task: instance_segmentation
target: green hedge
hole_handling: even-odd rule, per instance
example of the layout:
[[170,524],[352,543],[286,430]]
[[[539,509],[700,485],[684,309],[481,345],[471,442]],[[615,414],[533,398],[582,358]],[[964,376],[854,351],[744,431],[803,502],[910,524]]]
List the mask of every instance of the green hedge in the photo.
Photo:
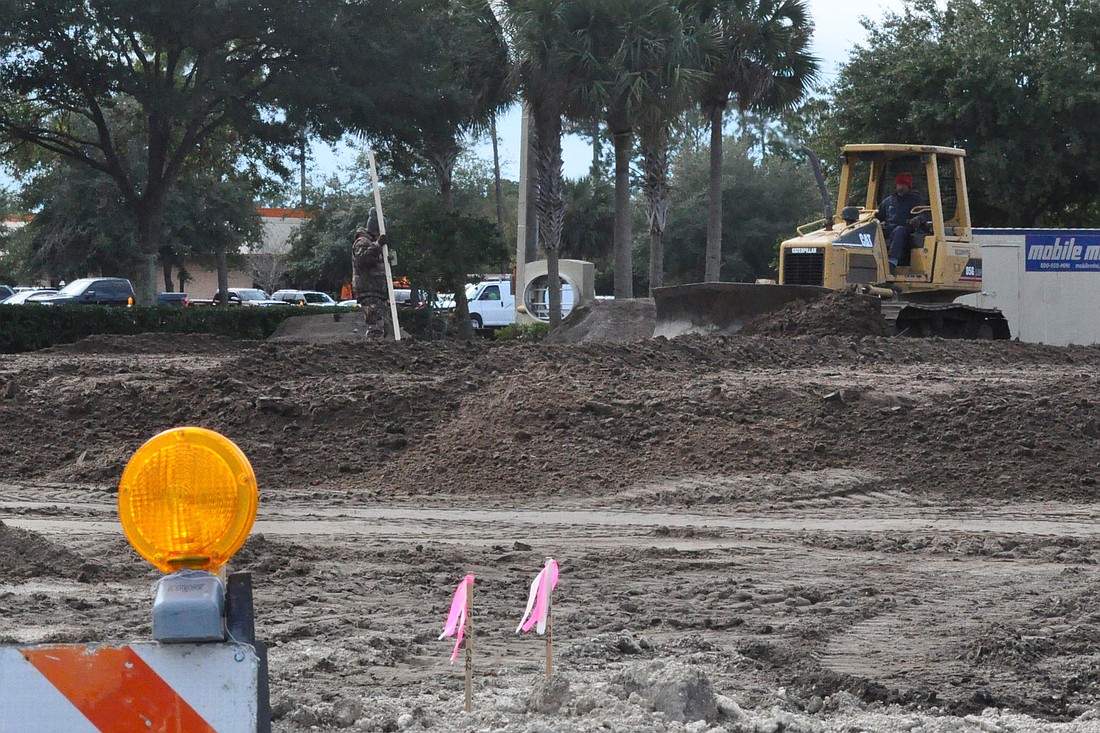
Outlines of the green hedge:
[[500,340],[540,341],[546,337],[549,333],[549,324],[538,322],[540,323],[522,324],[514,324],[498,329],[495,333],[495,337]]
[[254,308],[246,307],[207,307],[185,308],[166,306],[157,307],[55,306],[0,306],[0,353],[18,353],[76,341],[94,334],[176,333],[221,335],[236,339],[264,339],[271,335],[285,318],[318,313],[315,309],[283,307]]

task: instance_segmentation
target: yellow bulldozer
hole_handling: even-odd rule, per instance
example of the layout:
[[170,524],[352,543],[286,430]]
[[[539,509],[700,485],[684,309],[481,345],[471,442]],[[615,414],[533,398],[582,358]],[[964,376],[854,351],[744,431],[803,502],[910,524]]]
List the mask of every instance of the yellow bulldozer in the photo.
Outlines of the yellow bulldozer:
[[[830,204],[817,159],[808,151],[823,199],[825,217],[797,228],[797,236],[779,245],[779,283],[700,283],[654,289],[657,314],[655,336],[671,337],[692,332],[736,333],[749,320],[798,300],[813,299],[833,290],[853,289],[877,300],[889,325],[899,334],[984,339],[1009,338],[1008,323],[999,311],[953,303],[958,296],[981,291],[982,267],[980,249],[973,239],[964,165],[965,150],[949,147],[896,144],[852,144],[842,149],[838,196],[835,211]],[[893,268],[888,261],[888,242],[876,213],[900,174],[908,174],[928,204],[914,209],[908,252]]]

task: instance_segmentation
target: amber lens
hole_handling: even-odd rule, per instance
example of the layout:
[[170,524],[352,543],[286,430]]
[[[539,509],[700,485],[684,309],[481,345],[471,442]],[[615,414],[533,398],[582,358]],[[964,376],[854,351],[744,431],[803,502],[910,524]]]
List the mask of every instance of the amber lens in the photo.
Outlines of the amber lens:
[[164,432],[149,440],[134,454],[124,470],[119,488],[119,515],[127,538],[140,555],[166,573],[185,568],[215,570],[226,562],[244,543],[254,522],[258,501],[258,491],[254,473],[246,457],[235,444],[220,434],[203,428],[183,427]]

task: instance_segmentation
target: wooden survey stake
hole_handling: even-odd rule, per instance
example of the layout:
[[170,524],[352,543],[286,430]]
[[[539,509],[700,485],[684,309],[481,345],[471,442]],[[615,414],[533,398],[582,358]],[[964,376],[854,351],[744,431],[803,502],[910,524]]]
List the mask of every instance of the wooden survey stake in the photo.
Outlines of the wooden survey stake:
[[546,676],[548,680],[552,677],[552,640],[553,636],[552,631],[552,594],[548,594],[547,599],[547,609],[545,633],[545,654]]
[[471,582],[467,588],[466,603],[466,631],[467,633],[465,641],[465,712],[472,712],[472,678],[473,656],[473,638],[472,607],[473,585]]

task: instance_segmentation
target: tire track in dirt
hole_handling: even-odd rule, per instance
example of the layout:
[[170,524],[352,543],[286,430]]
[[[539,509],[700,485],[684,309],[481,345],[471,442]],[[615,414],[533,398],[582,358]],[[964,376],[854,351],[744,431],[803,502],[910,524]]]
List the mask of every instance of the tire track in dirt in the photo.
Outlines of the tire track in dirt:
[[[1045,564],[1037,565],[985,563],[960,570],[957,563],[939,561],[919,564],[900,584],[909,590],[905,605],[897,611],[857,623],[845,633],[833,638],[817,658],[823,665],[837,672],[875,680],[885,685],[907,689],[942,684],[943,680],[971,678],[974,670],[964,661],[964,647],[977,636],[980,628],[1027,616],[1036,595],[1049,589],[1061,568]],[[976,583],[973,576],[979,573],[984,577]]]

